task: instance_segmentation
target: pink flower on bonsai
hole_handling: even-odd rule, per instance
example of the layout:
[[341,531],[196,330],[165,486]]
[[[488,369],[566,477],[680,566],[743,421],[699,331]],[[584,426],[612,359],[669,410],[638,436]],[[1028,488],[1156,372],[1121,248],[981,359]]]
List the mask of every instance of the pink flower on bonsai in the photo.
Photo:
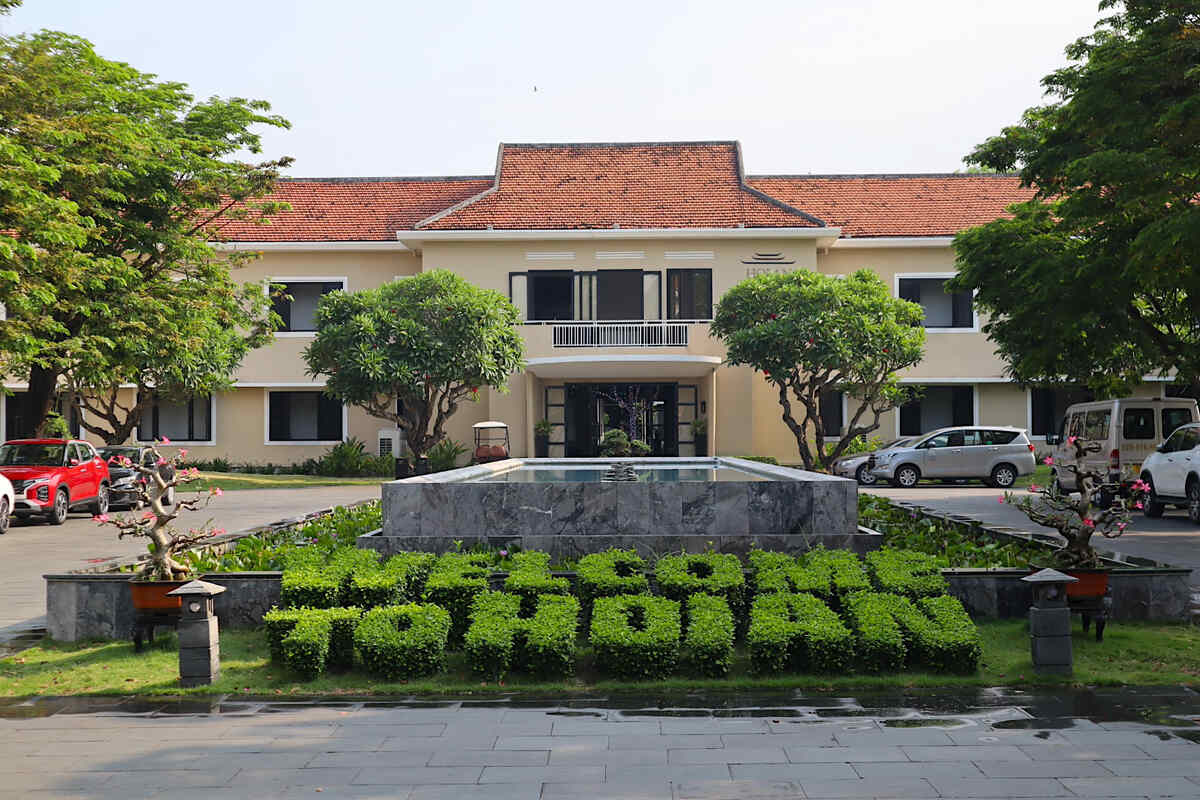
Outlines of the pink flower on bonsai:
[[1043,464],[1048,465],[1052,465],[1055,463],[1052,456],[1046,456],[1043,460]]

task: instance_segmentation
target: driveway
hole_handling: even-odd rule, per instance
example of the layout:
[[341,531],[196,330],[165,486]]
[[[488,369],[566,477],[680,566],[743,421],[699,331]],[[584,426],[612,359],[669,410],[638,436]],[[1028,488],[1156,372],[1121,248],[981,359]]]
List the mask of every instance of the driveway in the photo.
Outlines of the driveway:
[[[14,523],[7,534],[0,537],[0,639],[6,628],[25,628],[38,623],[45,613],[45,591],[42,575],[86,568],[89,562],[136,555],[145,551],[145,539],[117,539],[115,529],[92,522],[90,513],[73,513],[67,523],[59,527],[43,523]],[[186,513],[180,520],[199,525],[210,519],[212,525],[233,532],[303,515],[321,508],[380,497],[380,489],[362,484],[291,489],[245,490],[229,491],[202,511]]]
[[[1183,511],[1170,508],[1162,518],[1153,520],[1137,514],[1124,535],[1117,539],[1097,537],[1096,547],[1106,550],[1200,570],[1200,527],[1190,522]],[[922,484],[912,490],[887,487],[860,487],[860,491],[919,504],[942,512],[966,515],[988,524],[1007,526],[1021,530],[1048,533],[1053,531],[1030,522],[1024,514],[1011,506],[998,502],[1004,491],[975,485],[952,485]],[[1028,494],[1018,490],[1015,494]]]

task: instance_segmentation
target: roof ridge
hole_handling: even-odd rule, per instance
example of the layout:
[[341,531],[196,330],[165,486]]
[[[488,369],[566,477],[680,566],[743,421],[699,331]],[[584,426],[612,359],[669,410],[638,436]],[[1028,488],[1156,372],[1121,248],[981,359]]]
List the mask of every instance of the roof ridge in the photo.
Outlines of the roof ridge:
[[636,141],[614,142],[501,142],[504,147],[548,149],[555,148],[572,148],[595,149],[614,147],[674,147],[697,146],[733,146],[737,145],[737,140],[689,140],[687,141]]
[[845,179],[864,178],[887,179],[924,178],[1020,178],[1020,173],[964,173],[954,172],[952,173],[849,173],[799,174],[762,174],[746,175],[747,180],[776,178],[789,179]]
[[369,183],[392,182],[459,182],[487,180],[492,180],[494,175],[460,175],[458,176],[376,176],[324,177],[281,177],[276,180],[280,182],[337,183]]

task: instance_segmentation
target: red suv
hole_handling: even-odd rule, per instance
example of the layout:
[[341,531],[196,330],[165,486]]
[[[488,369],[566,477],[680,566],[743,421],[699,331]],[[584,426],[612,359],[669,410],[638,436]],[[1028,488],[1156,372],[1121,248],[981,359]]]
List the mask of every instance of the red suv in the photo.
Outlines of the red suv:
[[51,439],[10,440],[0,446],[0,473],[10,480],[14,488],[15,502],[13,513],[18,519],[27,519],[36,514],[44,515],[54,525],[64,524],[70,510],[85,507],[94,514],[102,514],[108,511],[110,477],[107,464],[89,443],[77,440]]

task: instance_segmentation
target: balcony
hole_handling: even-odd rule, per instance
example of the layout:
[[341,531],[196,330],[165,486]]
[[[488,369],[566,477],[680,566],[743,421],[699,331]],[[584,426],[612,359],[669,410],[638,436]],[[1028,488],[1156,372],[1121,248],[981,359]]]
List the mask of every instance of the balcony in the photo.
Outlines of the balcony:
[[689,343],[689,325],[697,321],[630,320],[626,321],[581,321],[545,323],[552,328],[552,343],[554,348],[648,347],[687,347]]

